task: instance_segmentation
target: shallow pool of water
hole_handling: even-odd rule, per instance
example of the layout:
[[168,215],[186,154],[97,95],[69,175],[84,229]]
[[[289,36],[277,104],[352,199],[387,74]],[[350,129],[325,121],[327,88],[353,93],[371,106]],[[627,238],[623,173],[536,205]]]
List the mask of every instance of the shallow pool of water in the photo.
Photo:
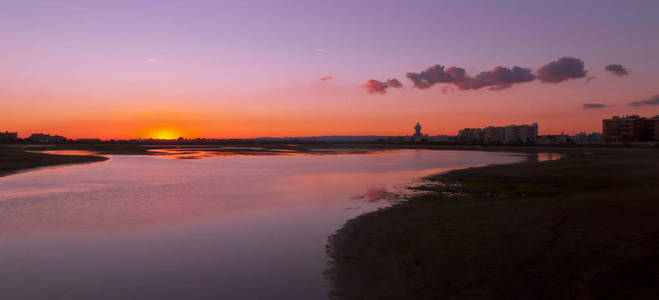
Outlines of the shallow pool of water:
[[0,178],[0,294],[2,299],[327,299],[327,285],[322,273],[326,263],[325,248],[327,237],[341,227],[348,219],[389,204],[388,194],[404,192],[404,187],[420,177],[452,169],[487,164],[511,163],[522,158],[505,153],[462,151],[402,150],[357,155],[232,156],[185,160],[148,156],[112,156],[109,161],[94,164],[49,168]]

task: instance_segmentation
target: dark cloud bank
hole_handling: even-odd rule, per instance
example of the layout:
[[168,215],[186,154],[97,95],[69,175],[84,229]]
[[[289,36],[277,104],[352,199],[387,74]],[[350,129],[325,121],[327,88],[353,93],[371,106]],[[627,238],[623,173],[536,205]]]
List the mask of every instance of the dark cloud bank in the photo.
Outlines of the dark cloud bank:
[[632,107],[647,106],[654,106],[659,105],[659,95],[655,95],[650,98],[646,100],[634,101],[627,104]]
[[412,81],[414,86],[419,89],[427,89],[438,83],[449,83],[461,90],[479,89],[486,87],[492,90],[499,90],[508,88],[517,83],[533,81],[535,78],[530,69],[522,68],[516,66],[510,69],[503,67],[497,67],[490,71],[481,72],[474,77],[468,76],[463,68],[455,67],[445,67],[438,64],[418,73],[412,72],[407,72],[406,77]]
[[618,64],[610,64],[605,67],[605,71],[607,71],[617,76],[624,76],[629,74],[628,72],[622,65]]
[[585,109],[595,109],[604,108],[608,106],[604,104],[592,103],[585,103],[587,104],[583,104],[582,108]]
[[[579,59],[571,57],[563,57],[555,61],[553,61],[539,68],[534,75],[530,68],[516,66],[509,68],[498,66],[491,70],[482,72],[473,77],[469,76],[463,68],[453,66],[447,67],[440,65],[434,65],[420,72],[410,72],[406,73],[406,77],[412,82],[414,87],[418,89],[429,89],[434,85],[442,83],[449,84],[460,90],[474,90],[485,88],[492,90],[501,90],[509,88],[515,84],[529,82],[533,81],[537,79],[544,83],[558,83],[566,80],[573,79],[582,78],[586,76],[587,72],[584,68],[584,63]],[[367,92],[375,94],[385,94],[388,87],[401,87],[400,82],[395,79],[390,79],[386,82],[382,82],[372,79],[365,84]],[[389,81],[395,81],[396,85],[390,85]],[[446,93],[444,88],[442,92]]]

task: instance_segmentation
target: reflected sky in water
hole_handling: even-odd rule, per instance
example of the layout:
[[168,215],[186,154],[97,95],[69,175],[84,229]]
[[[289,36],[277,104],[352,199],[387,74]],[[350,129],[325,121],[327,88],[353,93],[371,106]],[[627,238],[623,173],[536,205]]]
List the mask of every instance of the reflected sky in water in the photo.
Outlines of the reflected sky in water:
[[328,288],[321,274],[325,264],[325,247],[328,237],[348,219],[389,204],[390,195],[404,192],[404,187],[420,177],[456,168],[495,163],[509,163],[522,158],[503,153],[463,151],[400,150],[359,155],[249,156],[228,156],[197,159],[170,159],[158,156],[111,156],[110,160],[102,163],[44,169],[0,178],[0,290],[5,299],[325,299]]

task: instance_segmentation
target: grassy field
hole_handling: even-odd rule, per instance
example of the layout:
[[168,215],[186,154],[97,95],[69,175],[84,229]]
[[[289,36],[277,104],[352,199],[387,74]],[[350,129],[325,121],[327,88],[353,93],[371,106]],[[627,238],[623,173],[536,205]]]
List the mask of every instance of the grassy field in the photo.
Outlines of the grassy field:
[[327,271],[333,296],[343,299],[656,299],[659,295],[659,152],[655,149],[600,149],[594,150],[562,149],[569,157],[556,161],[540,162],[530,161],[514,164],[458,170],[429,178],[428,184],[416,188],[427,192],[395,206],[361,216],[348,222],[330,241],[328,252],[332,261]]
[[60,165],[86,163],[104,161],[108,158],[101,156],[71,155],[60,155],[40,153],[20,151],[18,150],[0,150],[0,176],[4,176],[18,172],[41,167]]

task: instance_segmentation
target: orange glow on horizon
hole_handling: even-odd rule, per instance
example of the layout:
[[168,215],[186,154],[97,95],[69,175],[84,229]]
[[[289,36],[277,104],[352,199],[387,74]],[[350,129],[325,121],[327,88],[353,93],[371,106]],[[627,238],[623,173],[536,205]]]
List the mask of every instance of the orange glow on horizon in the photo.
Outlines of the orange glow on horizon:
[[163,139],[167,140],[176,139],[181,136],[176,130],[164,129],[156,131],[149,137],[156,139]]
[[[361,89],[325,90],[292,88],[287,91],[276,90],[266,94],[260,93],[237,95],[217,93],[205,96],[191,95],[184,99],[180,96],[144,98],[128,95],[112,95],[93,105],[82,105],[85,94],[65,99],[55,94],[31,97],[35,102],[21,101],[9,102],[0,130],[17,131],[23,139],[33,133],[59,134],[69,138],[131,139],[224,138],[289,137],[332,135],[375,135],[390,136],[411,135],[414,131],[413,126],[419,121],[423,127],[422,132],[431,135],[456,135],[459,129],[538,122],[540,134],[574,134],[584,131],[589,133],[601,131],[601,120],[614,115],[637,114],[650,117],[659,114],[656,107],[637,108],[626,105],[626,98],[617,96],[613,93],[601,102],[609,104],[606,108],[595,110],[583,110],[578,102],[586,98],[587,90],[564,98],[552,96],[554,89],[571,89],[568,82],[567,87],[533,84],[495,93],[444,94],[438,90],[425,91],[415,90],[396,91],[384,96],[369,95]],[[589,88],[603,84],[603,80],[588,84]],[[574,91],[584,83],[575,83]],[[542,90],[540,96],[536,95],[536,89]],[[31,110],[24,109],[29,103]],[[631,99],[642,99],[640,95]],[[99,104],[113,103],[107,106]]]
[[140,138],[152,139],[171,140],[177,139],[180,137],[189,137],[190,133],[183,129],[178,128],[174,127],[150,127],[138,131],[136,135]]

